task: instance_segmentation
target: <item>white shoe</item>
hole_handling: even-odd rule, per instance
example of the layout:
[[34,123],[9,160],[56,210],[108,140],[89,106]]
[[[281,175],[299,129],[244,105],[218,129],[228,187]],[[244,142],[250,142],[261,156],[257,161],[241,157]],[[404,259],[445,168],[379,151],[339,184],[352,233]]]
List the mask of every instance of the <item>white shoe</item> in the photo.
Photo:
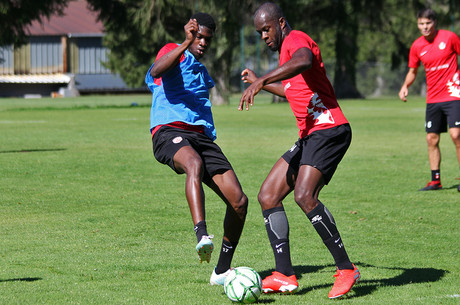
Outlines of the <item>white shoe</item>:
[[210,280],[210,284],[213,285],[218,285],[223,286],[226,278],[232,270],[232,268],[229,269],[223,273],[219,274],[216,274],[215,269],[214,267]]
[[197,252],[201,263],[206,260],[209,264],[211,258],[211,254],[213,250],[213,245],[212,238],[215,236],[211,235],[207,236],[208,235],[203,235],[199,243],[197,244],[196,249]]

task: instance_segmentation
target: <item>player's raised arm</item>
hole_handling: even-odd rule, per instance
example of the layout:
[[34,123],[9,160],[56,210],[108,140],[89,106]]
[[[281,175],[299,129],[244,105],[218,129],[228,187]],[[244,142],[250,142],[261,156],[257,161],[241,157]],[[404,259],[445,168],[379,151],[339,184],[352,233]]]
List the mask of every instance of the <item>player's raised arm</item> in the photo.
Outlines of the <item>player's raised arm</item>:
[[180,45],[155,61],[155,63],[150,72],[153,78],[158,78],[162,76],[162,75],[173,67],[177,65],[182,55],[185,51],[193,42],[197,34],[199,29],[197,21],[194,19],[190,19],[188,23],[184,26],[185,38],[184,42]]

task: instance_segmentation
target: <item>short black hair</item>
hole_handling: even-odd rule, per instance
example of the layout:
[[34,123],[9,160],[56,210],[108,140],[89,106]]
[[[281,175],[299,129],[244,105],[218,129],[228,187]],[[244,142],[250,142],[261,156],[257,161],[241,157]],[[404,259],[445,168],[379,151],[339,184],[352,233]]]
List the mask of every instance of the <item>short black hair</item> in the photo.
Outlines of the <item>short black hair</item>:
[[206,13],[198,12],[194,14],[193,14],[190,19],[196,19],[197,23],[202,26],[204,26],[208,28],[212,31],[214,32],[216,28],[216,25],[214,20],[211,15],[210,15]]
[[437,20],[436,14],[433,10],[429,8],[427,8],[420,10],[417,14],[417,18],[426,18],[435,21]]
[[254,14],[255,17],[263,12],[266,13],[274,20],[280,20],[278,19],[282,17],[285,18],[284,12],[282,10],[278,5],[272,2],[266,2],[261,5],[258,8]]

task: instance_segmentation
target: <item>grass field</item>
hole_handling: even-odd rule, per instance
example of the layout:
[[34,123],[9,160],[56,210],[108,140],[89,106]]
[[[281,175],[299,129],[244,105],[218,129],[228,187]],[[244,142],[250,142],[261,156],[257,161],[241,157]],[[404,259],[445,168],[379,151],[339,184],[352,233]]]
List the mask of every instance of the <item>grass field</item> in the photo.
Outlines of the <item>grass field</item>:
[[[91,96],[72,99],[0,99],[0,304],[230,304],[222,288],[208,285],[210,274],[217,261],[217,255],[213,256],[210,264],[199,264],[194,248],[196,241],[184,193],[184,176],[175,175],[169,168],[158,163],[153,158],[148,130],[150,95],[133,96]],[[453,144],[447,134],[442,135],[441,145],[443,158],[441,170],[444,190],[436,192],[416,192],[430,179],[424,132],[424,99],[412,98],[407,104],[393,99],[345,100],[340,103],[353,128],[352,145],[329,185],[323,189],[320,198],[334,214],[350,257],[361,271],[362,281],[345,299],[330,301],[326,296],[333,282],[334,267],[332,259],[306,217],[294,203],[292,195],[284,201],[290,224],[292,261],[300,283],[300,291],[293,295],[263,295],[260,304],[460,304],[460,258],[459,235],[460,195],[457,191],[459,172]],[[264,277],[272,272],[274,262],[256,197],[260,185],[273,164],[297,139],[297,130],[288,104],[269,104],[269,96],[259,96],[249,112],[236,111],[237,95],[230,106],[213,107],[219,143],[230,160],[250,200],[247,222],[233,262],[233,266],[252,266]],[[208,231],[215,235],[216,249],[220,248],[224,207],[216,195],[206,190]]]

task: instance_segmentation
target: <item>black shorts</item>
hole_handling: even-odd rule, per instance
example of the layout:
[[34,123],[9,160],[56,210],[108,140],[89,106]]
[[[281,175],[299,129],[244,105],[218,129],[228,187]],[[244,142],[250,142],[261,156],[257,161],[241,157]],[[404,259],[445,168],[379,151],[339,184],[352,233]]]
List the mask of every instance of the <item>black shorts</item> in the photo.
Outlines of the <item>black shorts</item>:
[[218,145],[213,142],[210,138],[205,135],[200,133],[167,126],[163,126],[156,131],[152,139],[154,156],[160,163],[165,164],[172,168],[176,173],[181,174],[175,168],[173,159],[178,150],[185,146],[191,146],[200,156],[202,160],[204,168],[203,182],[208,182],[214,175],[223,173],[233,169],[231,165]]
[[282,157],[286,161],[288,162],[290,167],[297,173],[301,165],[309,165],[318,169],[323,175],[325,184],[328,184],[332,177],[336,169],[346,152],[351,142],[352,133],[349,123],[332,128],[323,130],[318,130],[303,138],[298,140],[291,149],[286,152]]
[[450,128],[460,127],[460,103],[459,99],[454,101],[445,102],[437,103],[431,103],[427,104],[426,111],[426,115],[425,128],[427,133],[440,133],[447,132],[447,126]]

